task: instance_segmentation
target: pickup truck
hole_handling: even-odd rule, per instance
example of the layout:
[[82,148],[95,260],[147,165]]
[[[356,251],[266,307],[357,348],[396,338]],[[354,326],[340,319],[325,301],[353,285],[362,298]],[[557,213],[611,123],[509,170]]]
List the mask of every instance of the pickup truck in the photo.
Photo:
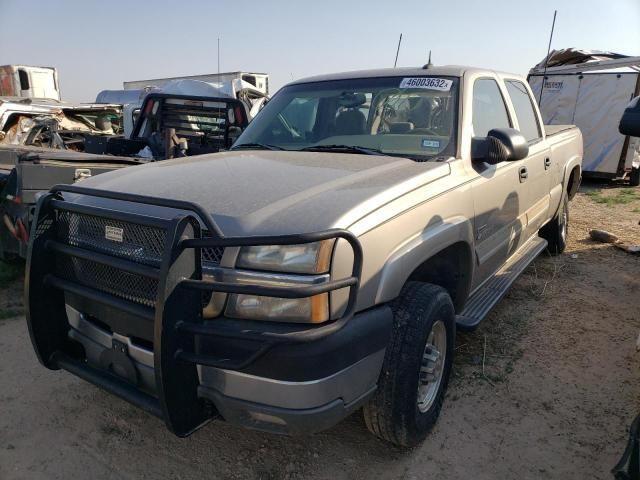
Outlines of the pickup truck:
[[570,202],[581,180],[582,137],[572,125],[545,128],[527,82],[521,76],[463,67],[404,68],[343,73],[300,80],[283,87],[240,136],[230,151],[109,172],[73,186],[57,186],[40,198],[30,240],[26,278],[27,319],[33,346],[42,365],[70,372],[162,418],[171,432],[184,437],[215,417],[253,429],[294,435],[325,430],[362,406],[368,428],[382,439],[403,446],[415,445],[427,435],[440,413],[452,367],[456,329],[474,329],[528,264],[545,249],[556,255],[565,250]]
[[[247,125],[248,117],[243,104],[235,98],[221,97],[208,97],[156,92],[147,95],[130,139],[114,135],[79,133],[80,138],[60,137],[61,130],[45,128],[47,122],[41,121],[25,135],[36,141],[19,145],[0,145],[0,261],[20,260],[26,256],[29,230],[37,196],[59,183],[72,183],[106,172],[151,161],[215,152],[229,147]],[[108,113],[110,106],[95,105],[82,110],[86,122],[91,111]],[[51,144],[43,138],[57,138],[57,148],[41,148]],[[68,144],[69,140],[80,142]]]

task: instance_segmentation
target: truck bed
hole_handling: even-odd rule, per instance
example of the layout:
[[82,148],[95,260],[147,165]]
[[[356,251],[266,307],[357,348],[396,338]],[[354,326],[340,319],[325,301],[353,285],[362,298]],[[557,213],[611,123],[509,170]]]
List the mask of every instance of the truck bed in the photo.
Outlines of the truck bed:
[[28,146],[0,146],[0,188],[2,195],[0,202],[0,259],[8,259],[17,256],[25,256],[27,247],[26,238],[17,238],[6,225],[16,225],[19,219],[27,233],[30,228],[32,208],[35,204],[38,193],[49,191],[55,184],[70,184],[82,179],[117,169],[146,163],[146,161],[134,158],[109,155],[100,155],[64,150],[58,150]]
[[568,124],[566,125],[544,125],[545,132],[547,137],[553,136],[560,133],[571,129],[576,128],[576,127],[577,126]]

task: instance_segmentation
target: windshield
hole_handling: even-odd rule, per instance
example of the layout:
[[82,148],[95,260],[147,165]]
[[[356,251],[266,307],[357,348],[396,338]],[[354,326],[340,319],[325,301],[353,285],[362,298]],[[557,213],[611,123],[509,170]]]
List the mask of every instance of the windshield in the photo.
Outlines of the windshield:
[[458,78],[449,77],[384,77],[318,82],[287,86],[277,93],[236,142],[233,149],[261,148],[295,150],[341,151],[347,153],[365,153],[401,156],[422,160],[444,156],[454,156],[456,151]]

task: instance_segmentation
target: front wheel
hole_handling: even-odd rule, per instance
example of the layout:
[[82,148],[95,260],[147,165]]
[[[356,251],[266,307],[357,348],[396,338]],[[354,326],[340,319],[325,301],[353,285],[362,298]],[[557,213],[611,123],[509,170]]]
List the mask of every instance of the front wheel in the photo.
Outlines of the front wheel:
[[392,336],[386,351],[377,391],[374,396],[365,406],[363,410],[366,425],[371,432],[382,439],[401,446],[413,446],[423,440],[436,422],[440,412],[452,367],[455,337],[455,315],[452,300],[448,293],[440,286],[410,281],[403,289],[400,295],[391,305],[394,315]]

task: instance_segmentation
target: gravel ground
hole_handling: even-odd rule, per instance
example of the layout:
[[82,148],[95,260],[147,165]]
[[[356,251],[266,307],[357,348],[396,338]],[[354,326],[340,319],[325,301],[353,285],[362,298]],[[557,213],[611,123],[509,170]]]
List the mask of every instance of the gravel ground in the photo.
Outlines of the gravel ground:
[[215,421],[185,440],[171,436],[160,421],[64,372],[48,371],[39,365],[31,348],[24,317],[3,318],[19,313],[20,279],[0,291],[0,413],[0,479],[80,478],[141,479],[249,478],[392,479],[450,478],[455,479],[606,479],[624,447],[628,425],[640,409],[640,355],[634,348],[640,325],[640,258],[588,239],[589,228],[607,229],[630,243],[640,244],[640,195],[621,204],[597,199],[619,195],[619,189],[607,189],[600,193],[588,193],[602,187],[590,185],[571,204],[570,243],[565,255],[555,257],[541,256],[531,265],[475,333],[458,335],[454,375],[439,422],[424,444],[413,450],[397,449],[369,435],[359,412],[327,432],[304,438],[289,438],[242,430]]

